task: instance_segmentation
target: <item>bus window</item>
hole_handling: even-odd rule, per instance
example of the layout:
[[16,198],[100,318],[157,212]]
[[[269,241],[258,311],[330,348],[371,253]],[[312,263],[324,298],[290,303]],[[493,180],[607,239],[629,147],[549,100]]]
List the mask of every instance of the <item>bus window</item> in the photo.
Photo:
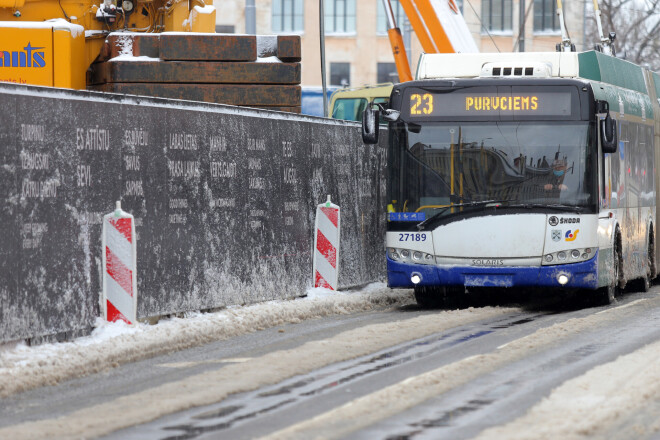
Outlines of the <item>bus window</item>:
[[332,118],[356,121],[361,120],[362,114],[367,104],[367,100],[363,98],[348,98],[344,99],[336,99],[332,113]]

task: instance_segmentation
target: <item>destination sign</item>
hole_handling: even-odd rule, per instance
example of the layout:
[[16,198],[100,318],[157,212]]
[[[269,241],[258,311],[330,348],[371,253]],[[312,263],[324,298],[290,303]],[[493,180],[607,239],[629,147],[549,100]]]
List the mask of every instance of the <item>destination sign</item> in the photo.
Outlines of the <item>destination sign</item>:
[[408,92],[408,99],[404,101],[404,114],[407,109],[410,119],[436,117],[512,116],[542,116],[567,117],[571,115],[572,107],[572,93],[565,89],[561,91],[520,93],[516,92],[501,93],[491,89],[488,93],[475,92],[468,89],[462,89],[449,92],[432,92],[414,89]]

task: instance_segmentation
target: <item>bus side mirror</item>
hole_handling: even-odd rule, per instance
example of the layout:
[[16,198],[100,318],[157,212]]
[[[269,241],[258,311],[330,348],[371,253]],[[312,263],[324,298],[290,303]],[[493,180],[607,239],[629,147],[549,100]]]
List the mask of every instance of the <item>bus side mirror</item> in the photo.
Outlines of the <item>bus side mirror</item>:
[[362,139],[365,144],[378,144],[379,124],[379,110],[374,109],[369,105],[364,111],[362,115]]
[[616,153],[618,144],[616,124],[611,117],[609,113],[607,113],[606,118],[600,121],[601,140],[602,148],[603,153]]

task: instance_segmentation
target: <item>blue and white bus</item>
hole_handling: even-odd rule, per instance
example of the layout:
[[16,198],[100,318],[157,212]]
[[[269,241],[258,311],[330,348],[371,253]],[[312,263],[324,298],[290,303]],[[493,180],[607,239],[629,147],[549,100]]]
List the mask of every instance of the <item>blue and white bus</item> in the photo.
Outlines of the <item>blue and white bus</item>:
[[[634,280],[645,290],[656,275],[656,159],[658,139],[660,77],[636,65],[598,52],[582,52],[491,54],[423,54],[415,81],[395,85],[385,115],[388,125],[387,279],[391,288],[413,288],[420,306],[437,306],[469,289],[497,287],[543,287],[582,291],[610,304],[617,290]],[[363,117],[363,137],[366,144],[378,141],[377,109],[368,109]]]

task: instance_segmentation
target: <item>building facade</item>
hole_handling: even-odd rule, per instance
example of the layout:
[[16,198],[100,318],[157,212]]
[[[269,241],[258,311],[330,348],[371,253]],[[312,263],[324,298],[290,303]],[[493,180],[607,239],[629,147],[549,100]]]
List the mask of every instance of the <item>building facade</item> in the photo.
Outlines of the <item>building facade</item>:
[[[388,36],[386,20],[381,0],[324,0],[325,11],[324,24],[327,85],[355,86],[398,81]],[[479,49],[483,52],[540,51],[554,51],[556,44],[561,42],[560,24],[556,12],[556,0],[458,0],[457,4]],[[255,0],[257,35],[284,34],[300,34],[302,49],[302,86],[321,86],[319,0]],[[246,0],[216,0],[216,32],[246,33]],[[590,49],[584,42],[585,3],[563,3],[566,26],[578,50]],[[391,0],[397,22],[403,33],[413,75],[422,49],[410,26],[398,0]]]

